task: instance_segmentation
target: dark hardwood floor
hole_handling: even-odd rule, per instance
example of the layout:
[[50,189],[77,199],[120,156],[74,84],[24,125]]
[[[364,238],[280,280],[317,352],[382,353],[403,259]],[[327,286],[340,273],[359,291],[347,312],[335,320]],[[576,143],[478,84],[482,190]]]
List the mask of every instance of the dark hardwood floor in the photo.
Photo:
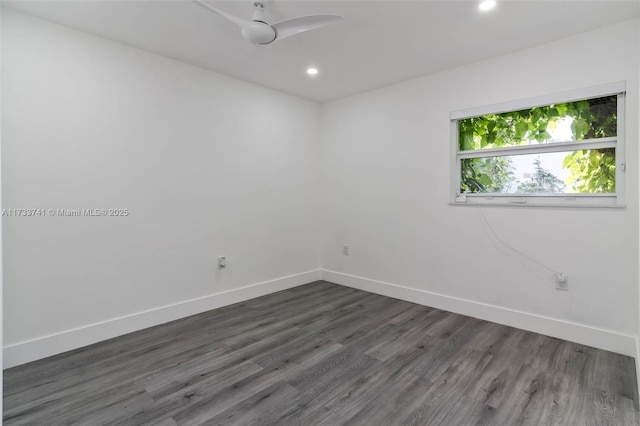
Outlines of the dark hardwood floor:
[[638,425],[638,399],[633,358],[521,330],[323,282],[317,282],[137,332],[4,371],[4,421],[6,425],[26,424],[47,425],[72,424],[179,425],[218,424],[339,425],[343,424],[376,425],[416,424],[443,425],[489,424]]

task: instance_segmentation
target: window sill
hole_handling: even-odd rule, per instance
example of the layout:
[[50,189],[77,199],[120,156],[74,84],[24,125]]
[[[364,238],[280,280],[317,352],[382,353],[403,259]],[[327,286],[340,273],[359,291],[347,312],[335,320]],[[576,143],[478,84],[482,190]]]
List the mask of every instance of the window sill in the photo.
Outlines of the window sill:
[[533,208],[572,208],[605,209],[624,210],[627,206],[624,204],[593,204],[545,203],[502,202],[449,202],[449,206],[466,206],[489,207],[500,207]]

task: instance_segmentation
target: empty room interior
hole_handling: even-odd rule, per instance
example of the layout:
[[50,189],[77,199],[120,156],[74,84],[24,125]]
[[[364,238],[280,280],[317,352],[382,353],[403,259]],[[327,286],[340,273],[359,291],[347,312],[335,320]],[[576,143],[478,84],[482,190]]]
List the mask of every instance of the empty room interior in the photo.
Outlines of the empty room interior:
[[639,166],[640,2],[635,0],[335,1],[305,0],[1,1],[0,97],[2,209],[2,418],[5,425],[463,425],[640,425],[638,389],[640,315]]

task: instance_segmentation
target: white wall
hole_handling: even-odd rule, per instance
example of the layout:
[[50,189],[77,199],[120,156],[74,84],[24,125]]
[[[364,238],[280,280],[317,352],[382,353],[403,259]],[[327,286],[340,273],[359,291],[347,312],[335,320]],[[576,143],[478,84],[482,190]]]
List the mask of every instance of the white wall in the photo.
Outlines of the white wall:
[[[0,220],[0,347],[4,347],[3,342],[3,294],[4,290],[3,277],[2,255],[3,251],[2,236],[2,224]],[[2,192],[2,179],[1,175],[2,170],[0,161],[0,211],[3,207],[1,194]],[[0,160],[2,156],[1,151],[2,141],[1,122],[0,124]],[[0,8],[0,35],[2,32],[2,8]],[[0,377],[0,389],[4,390],[3,379],[3,373]],[[3,366],[3,350],[0,350],[0,366]],[[3,413],[3,399],[1,396],[0,399],[0,413]],[[0,71],[2,68],[2,56],[0,53]],[[0,80],[0,100],[2,98],[1,79]],[[0,103],[0,118],[2,108]],[[0,391],[0,395],[3,396],[3,391]]]
[[[458,311],[633,355],[638,325],[638,20],[633,20],[518,52],[322,105],[322,151],[324,219],[323,268],[337,273],[324,274],[334,281]],[[509,256],[507,250],[493,243],[476,206],[449,206],[450,111],[491,104],[613,82],[627,81],[627,206],[626,210],[496,207],[485,209],[486,217],[503,240],[541,262],[569,275],[570,292],[555,291],[549,272],[530,262]],[[350,244],[351,256],[341,255],[344,242]]]
[[[637,385],[640,393],[640,317],[639,315],[638,331],[638,335],[636,339],[636,351],[635,360],[637,381]],[[640,56],[640,30],[637,35],[638,45],[638,53]],[[639,294],[638,305],[640,311],[640,281],[639,284]],[[640,107],[639,109],[637,117],[640,124]],[[639,85],[640,83],[640,67],[639,69],[638,75]],[[640,269],[640,259],[638,259],[638,266]],[[640,238],[638,242],[640,245]],[[639,165],[640,163],[640,157],[639,159]],[[640,220],[640,216],[638,219]]]
[[[319,105],[7,10],[2,15],[2,163],[4,208],[129,208],[129,217],[9,217],[4,219],[5,322],[5,367],[174,318],[316,279],[319,266],[317,210]],[[228,269],[217,271],[216,256],[227,255]],[[234,289],[267,281],[267,285],[252,287],[234,295]],[[153,310],[193,299],[197,300],[165,309]]]
[[[2,167],[4,208],[128,208],[132,214],[127,218],[48,217],[4,218],[5,270],[5,366],[17,364],[161,322],[313,280],[318,277],[320,244],[324,278],[633,355],[638,329],[638,119],[638,19],[509,55],[319,106],[315,104],[10,11],[2,11]],[[487,208],[485,214],[504,240],[541,261],[570,275],[570,292],[555,292],[549,273],[493,244],[476,207],[449,206],[449,111],[626,79],[628,89],[627,210]],[[220,272],[215,267],[215,257],[227,254],[230,267]],[[341,256],[343,243],[351,244],[351,256]]]

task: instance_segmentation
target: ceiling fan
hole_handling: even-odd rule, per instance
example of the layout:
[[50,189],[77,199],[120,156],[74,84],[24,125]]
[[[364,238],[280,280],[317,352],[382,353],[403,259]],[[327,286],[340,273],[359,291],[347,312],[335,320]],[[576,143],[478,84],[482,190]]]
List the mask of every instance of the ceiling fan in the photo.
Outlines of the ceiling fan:
[[213,7],[202,0],[192,0],[192,1],[208,10],[220,15],[236,24],[240,27],[243,37],[253,44],[259,44],[263,45],[307,31],[320,28],[341,22],[345,18],[335,15],[310,15],[293,18],[271,25],[267,24],[264,17],[264,7],[262,3],[256,2],[252,20],[246,20],[227,13]]

